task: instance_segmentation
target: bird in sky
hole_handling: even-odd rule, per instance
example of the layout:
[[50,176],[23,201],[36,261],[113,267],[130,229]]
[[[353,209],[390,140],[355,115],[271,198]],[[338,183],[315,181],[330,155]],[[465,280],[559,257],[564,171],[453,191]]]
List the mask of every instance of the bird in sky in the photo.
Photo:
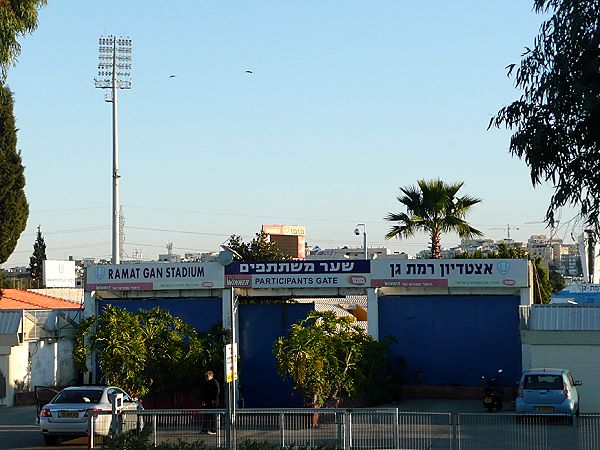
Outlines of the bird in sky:
[[170,78],[175,78],[176,76],[177,75],[173,74],[168,77]]
[[252,74],[253,72],[254,71],[248,70],[246,70],[245,73]]

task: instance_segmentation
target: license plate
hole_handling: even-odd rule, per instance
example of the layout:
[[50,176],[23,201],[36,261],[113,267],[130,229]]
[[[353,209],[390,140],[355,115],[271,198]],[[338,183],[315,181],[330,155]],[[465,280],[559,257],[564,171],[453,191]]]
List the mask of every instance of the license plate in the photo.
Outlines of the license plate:
[[59,417],[62,418],[77,418],[79,417],[79,413],[76,411],[59,411]]
[[538,411],[549,412],[554,411],[555,408],[552,406],[537,406],[534,408]]

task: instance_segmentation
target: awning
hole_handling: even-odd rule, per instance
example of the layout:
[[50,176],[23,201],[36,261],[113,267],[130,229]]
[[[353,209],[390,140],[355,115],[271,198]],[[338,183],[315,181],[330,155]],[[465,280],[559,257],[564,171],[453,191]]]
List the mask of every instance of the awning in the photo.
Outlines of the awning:
[[22,311],[12,310],[0,311],[0,346],[17,346],[22,342],[22,338],[21,334],[22,330],[21,326],[23,315]]

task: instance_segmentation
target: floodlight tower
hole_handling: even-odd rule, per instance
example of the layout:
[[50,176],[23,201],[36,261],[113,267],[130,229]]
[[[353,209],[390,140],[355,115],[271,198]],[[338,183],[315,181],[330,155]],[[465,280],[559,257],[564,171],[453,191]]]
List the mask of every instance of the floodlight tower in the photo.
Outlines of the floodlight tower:
[[95,80],[95,87],[102,89],[111,89],[105,96],[105,100],[112,103],[113,156],[113,164],[112,177],[113,181],[112,226],[112,264],[120,264],[120,210],[119,189],[118,138],[117,89],[131,89],[131,83],[130,77],[132,48],[130,37],[118,37],[110,35],[99,37],[99,53],[98,76]]

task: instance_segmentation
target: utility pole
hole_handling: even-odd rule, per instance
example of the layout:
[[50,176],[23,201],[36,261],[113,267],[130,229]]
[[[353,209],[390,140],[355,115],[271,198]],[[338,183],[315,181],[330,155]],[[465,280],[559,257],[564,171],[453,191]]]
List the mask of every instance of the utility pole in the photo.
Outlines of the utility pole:
[[118,122],[117,89],[131,89],[130,75],[131,67],[131,39],[127,37],[118,37],[110,35],[99,37],[99,53],[98,76],[95,80],[95,88],[110,89],[109,93],[105,95],[105,101],[112,103],[113,158],[112,178],[113,182],[112,201],[112,264],[119,264],[121,255],[120,217],[119,181],[120,175],[118,161]]

